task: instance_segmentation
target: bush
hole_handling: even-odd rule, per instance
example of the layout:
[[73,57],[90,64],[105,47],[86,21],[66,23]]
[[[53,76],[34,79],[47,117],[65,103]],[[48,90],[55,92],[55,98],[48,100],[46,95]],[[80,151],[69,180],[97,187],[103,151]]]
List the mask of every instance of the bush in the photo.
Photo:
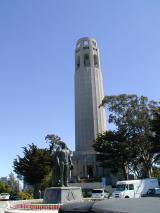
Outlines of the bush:
[[33,199],[33,197],[30,193],[26,192],[20,192],[19,191],[18,196],[21,200],[24,200]]

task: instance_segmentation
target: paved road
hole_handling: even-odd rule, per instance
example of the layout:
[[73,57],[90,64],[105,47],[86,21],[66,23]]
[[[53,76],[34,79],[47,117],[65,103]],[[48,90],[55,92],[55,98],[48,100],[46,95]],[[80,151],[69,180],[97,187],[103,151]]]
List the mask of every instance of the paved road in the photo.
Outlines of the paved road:
[[0,213],[3,213],[5,209],[9,206],[9,202],[7,201],[0,201]]
[[0,213],[3,213],[6,208],[9,207],[9,201],[4,201],[0,200]]

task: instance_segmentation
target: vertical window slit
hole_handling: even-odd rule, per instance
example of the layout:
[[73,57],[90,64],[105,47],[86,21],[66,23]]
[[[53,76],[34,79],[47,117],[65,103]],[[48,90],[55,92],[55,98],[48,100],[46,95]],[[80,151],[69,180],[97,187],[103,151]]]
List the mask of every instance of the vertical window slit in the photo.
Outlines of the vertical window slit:
[[89,67],[90,65],[90,61],[89,56],[90,55],[86,54],[84,56],[84,65],[85,67]]
[[99,64],[98,57],[97,55],[94,55],[94,66],[97,68],[99,68]]

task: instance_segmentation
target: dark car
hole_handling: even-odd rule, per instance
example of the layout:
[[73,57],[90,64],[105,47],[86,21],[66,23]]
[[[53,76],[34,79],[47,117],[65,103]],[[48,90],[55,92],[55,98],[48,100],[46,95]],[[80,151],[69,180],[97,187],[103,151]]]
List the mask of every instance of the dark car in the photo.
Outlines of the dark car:
[[11,195],[10,198],[10,200],[21,200],[21,198],[19,196],[15,195]]
[[149,189],[147,193],[148,194],[145,194],[141,197],[160,197],[160,188],[156,188],[152,189]]

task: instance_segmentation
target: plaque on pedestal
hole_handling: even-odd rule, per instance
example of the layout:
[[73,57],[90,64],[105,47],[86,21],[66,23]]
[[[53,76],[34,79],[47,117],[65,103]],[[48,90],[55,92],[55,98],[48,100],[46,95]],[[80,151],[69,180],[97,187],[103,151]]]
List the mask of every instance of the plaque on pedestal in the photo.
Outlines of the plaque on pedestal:
[[55,204],[59,203],[62,204],[74,201],[82,201],[82,192],[81,187],[49,187],[51,188],[47,188],[44,193],[44,197],[43,202],[49,204]]

